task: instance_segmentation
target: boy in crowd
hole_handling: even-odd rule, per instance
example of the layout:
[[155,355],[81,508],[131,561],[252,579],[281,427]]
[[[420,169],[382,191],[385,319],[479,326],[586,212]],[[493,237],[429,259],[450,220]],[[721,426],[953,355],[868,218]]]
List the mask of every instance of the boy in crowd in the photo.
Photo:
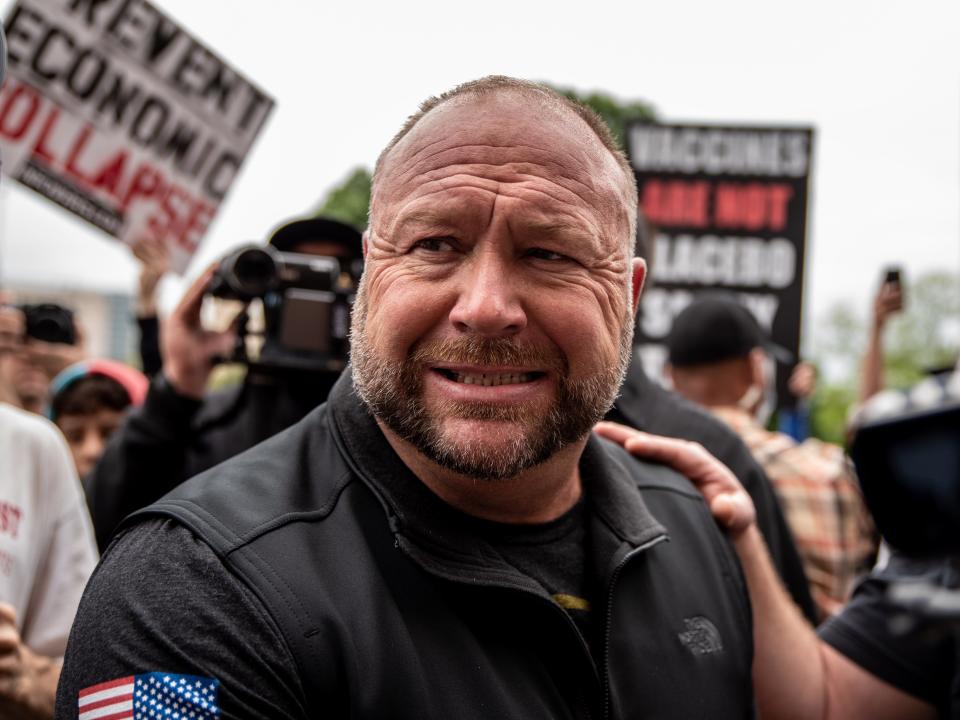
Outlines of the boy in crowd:
[[70,366],[57,375],[51,384],[51,401],[49,414],[66,438],[79,476],[85,479],[99,460],[109,438],[119,427],[128,408],[142,405],[149,381],[141,372],[119,362],[101,359],[80,362]]

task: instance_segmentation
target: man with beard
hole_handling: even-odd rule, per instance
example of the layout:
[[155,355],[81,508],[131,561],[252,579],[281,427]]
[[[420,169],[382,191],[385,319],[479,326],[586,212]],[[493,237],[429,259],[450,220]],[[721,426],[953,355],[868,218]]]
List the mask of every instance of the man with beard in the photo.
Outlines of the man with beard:
[[736,559],[691,482],[663,466],[642,463],[589,433],[613,401],[629,360],[634,313],[645,271],[643,260],[632,257],[637,201],[632,172],[601,121],[589,111],[536,84],[494,76],[460,86],[424,104],[383,152],[376,167],[365,247],[366,265],[352,320],[352,365],[323,405],[292,429],[193,480],[127,521],[88,588],[72,635],[58,696],[58,718],[141,710],[158,716],[272,718],[423,718],[752,717],[750,612]]

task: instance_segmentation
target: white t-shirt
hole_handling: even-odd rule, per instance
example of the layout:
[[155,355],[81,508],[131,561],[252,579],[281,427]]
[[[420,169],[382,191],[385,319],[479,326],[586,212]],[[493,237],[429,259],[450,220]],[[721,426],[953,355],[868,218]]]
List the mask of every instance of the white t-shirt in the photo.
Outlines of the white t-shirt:
[[83,589],[97,561],[97,552],[92,526],[80,483],[65,441],[51,422],[0,402],[0,600],[16,607],[19,630],[24,643],[34,651],[49,657],[62,656]]

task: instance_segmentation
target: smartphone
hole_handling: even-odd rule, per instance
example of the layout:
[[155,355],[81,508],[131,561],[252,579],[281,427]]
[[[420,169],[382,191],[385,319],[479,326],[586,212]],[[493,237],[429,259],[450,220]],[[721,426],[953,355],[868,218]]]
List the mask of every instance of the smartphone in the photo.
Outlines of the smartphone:
[[893,266],[885,269],[884,284],[890,283],[900,285],[901,283],[901,267]]

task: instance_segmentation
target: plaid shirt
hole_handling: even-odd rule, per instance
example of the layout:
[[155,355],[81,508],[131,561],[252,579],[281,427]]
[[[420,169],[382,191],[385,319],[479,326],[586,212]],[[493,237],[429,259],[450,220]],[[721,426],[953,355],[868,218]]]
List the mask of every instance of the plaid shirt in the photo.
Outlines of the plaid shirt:
[[712,408],[713,413],[728,424],[742,438],[772,482],[797,545],[818,611],[824,619],[838,612],[847,601],[857,580],[872,567],[877,552],[877,533],[863,501],[853,467],[841,447],[810,438],[799,444],[787,435],[766,430],[747,413],[737,408]]

